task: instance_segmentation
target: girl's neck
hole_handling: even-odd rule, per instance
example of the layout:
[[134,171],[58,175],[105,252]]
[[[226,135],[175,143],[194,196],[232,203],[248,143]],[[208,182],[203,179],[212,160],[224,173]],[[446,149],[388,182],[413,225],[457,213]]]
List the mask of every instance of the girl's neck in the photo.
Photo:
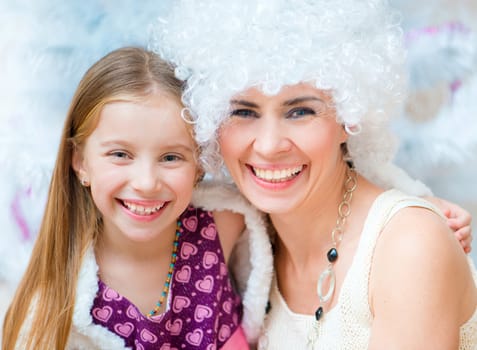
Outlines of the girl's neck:
[[119,260],[132,263],[145,263],[149,262],[153,265],[157,260],[162,260],[161,256],[170,256],[172,249],[172,244],[174,240],[176,229],[176,221],[168,226],[161,234],[147,241],[134,241],[125,237],[124,235],[107,232],[100,233],[95,248],[95,252],[99,264],[102,259],[115,260]]
[[[113,289],[136,305],[143,314],[149,313],[155,306],[161,296],[161,292],[165,287],[165,281],[170,267],[173,251],[173,244],[176,234],[176,223],[166,230],[153,240],[142,242],[125,241],[124,236],[118,237],[106,234],[101,234],[95,248],[96,259],[99,269],[99,277],[107,286]],[[164,306],[162,304],[161,313]]]

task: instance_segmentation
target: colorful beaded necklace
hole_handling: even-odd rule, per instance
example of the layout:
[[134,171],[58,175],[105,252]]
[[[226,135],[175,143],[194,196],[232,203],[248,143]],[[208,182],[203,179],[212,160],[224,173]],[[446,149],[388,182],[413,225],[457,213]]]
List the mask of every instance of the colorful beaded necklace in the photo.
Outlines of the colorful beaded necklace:
[[171,258],[171,263],[170,261],[169,268],[163,290],[160,297],[153,310],[148,313],[148,318],[155,316],[159,311],[164,302],[165,299],[169,290],[172,277],[174,271],[175,263],[177,259],[177,253],[179,241],[181,223],[178,219],[176,229]]

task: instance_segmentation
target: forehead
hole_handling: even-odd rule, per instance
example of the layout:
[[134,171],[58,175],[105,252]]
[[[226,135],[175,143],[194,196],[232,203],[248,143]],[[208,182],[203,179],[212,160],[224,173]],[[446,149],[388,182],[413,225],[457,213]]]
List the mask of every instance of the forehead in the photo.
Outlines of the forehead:
[[283,86],[277,94],[267,94],[257,87],[252,87],[234,95],[231,99],[232,103],[242,100],[253,100],[265,102],[280,101],[284,101],[297,98],[298,97],[313,97],[325,101],[331,101],[332,98],[330,90],[322,90],[315,87],[310,83],[303,82],[296,84]]
[[131,99],[127,100],[123,99],[110,102],[105,105],[100,112],[97,126],[91,135],[94,138],[122,138],[134,141],[146,143],[169,141],[176,139],[188,143],[193,143],[192,129],[191,125],[182,119],[181,114],[183,107],[179,99],[169,94],[161,92],[156,92],[142,98]]

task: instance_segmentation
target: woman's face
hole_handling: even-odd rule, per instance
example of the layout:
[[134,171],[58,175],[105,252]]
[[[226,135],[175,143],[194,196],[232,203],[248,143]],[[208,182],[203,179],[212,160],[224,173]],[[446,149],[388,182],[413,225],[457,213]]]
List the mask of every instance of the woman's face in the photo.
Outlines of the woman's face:
[[338,166],[343,165],[340,144],[346,141],[347,136],[341,125],[336,122],[336,115],[330,95],[307,84],[303,83],[283,88],[277,95],[269,96],[254,88],[249,89],[233,97],[231,101],[230,118],[222,125],[219,135],[220,150],[226,165],[233,179],[243,194],[259,209],[268,213],[285,213],[302,206],[312,205],[315,198],[314,193],[326,194],[326,188],[335,184]]

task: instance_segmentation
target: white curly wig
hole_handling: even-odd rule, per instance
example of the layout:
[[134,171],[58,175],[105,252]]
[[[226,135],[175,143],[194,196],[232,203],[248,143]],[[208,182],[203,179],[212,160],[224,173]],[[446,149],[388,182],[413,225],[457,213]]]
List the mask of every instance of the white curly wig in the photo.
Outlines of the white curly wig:
[[358,171],[379,184],[390,184],[397,175],[390,161],[395,151],[395,142],[386,129],[388,119],[403,100],[405,83],[403,70],[405,57],[402,42],[402,34],[397,13],[391,10],[385,0],[176,0],[167,16],[159,18],[152,28],[151,49],[176,66],[176,77],[187,81],[182,100],[188,108],[194,121],[197,141],[203,148],[202,160],[206,165],[206,170],[217,174],[221,161],[216,139],[220,125],[228,117],[230,97],[251,87],[257,87],[267,94],[276,94],[285,86],[307,81],[320,89],[331,90],[337,112],[337,121],[344,125],[349,134],[348,149]]

